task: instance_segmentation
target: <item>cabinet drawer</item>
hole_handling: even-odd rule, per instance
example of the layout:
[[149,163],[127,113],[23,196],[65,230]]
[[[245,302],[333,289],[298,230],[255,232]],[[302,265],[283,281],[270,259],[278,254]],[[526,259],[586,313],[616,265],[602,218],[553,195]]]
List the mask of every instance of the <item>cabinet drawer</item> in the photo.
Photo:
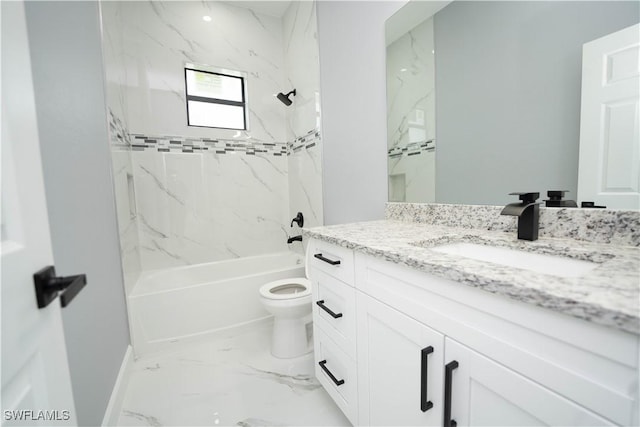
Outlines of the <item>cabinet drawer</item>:
[[308,266],[324,272],[343,281],[351,286],[354,286],[354,255],[352,250],[334,245],[314,239],[310,243],[308,254]]
[[353,359],[344,352],[324,333],[320,327],[314,324],[315,368],[315,374],[319,381],[338,406],[353,425],[358,425],[357,412],[357,374],[356,365]]
[[312,275],[313,309],[313,322],[319,326],[335,341],[337,345],[351,357],[355,359],[356,346],[355,342],[356,314],[355,289],[336,279],[316,269]]

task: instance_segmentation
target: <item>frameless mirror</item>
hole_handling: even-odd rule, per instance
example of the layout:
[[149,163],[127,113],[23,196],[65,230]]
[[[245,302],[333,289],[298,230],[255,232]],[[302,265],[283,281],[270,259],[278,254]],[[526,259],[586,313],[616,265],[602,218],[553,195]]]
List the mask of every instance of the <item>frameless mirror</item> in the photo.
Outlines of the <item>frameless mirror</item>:
[[[581,104],[582,52],[585,43],[638,23],[640,19],[640,3],[623,1],[467,1],[437,2],[410,1],[386,22],[389,201],[424,202],[501,205],[513,201],[512,191],[539,191],[544,200],[547,190],[568,190],[567,199],[577,199]],[[632,145],[639,145],[637,131],[629,136]],[[626,55],[637,62],[638,48]],[[637,96],[634,103],[637,112]]]

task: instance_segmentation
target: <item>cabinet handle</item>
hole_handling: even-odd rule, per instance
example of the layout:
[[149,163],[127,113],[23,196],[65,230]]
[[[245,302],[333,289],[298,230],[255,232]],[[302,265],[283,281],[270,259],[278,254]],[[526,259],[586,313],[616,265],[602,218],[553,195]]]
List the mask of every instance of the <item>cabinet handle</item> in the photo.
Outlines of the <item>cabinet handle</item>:
[[451,413],[452,381],[453,371],[460,366],[458,362],[454,360],[449,363],[445,366],[445,381],[444,394],[445,392],[444,401],[444,416],[443,427],[456,427],[457,425],[456,421],[451,418]]
[[344,315],[341,313],[336,313],[324,305],[324,300],[320,300],[315,303],[335,319],[342,317]]
[[330,371],[326,366],[327,361],[326,359],[321,361],[320,360],[319,364],[322,369],[331,379],[336,385],[337,386],[343,385],[345,381],[342,379],[338,380]]
[[314,257],[323,261],[331,265],[337,265],[341,264],[341,261],[339,260],[331,260],[325,257],[320,253],[316,254],[315,253]]
[[421,352],[421,396],[420,401],[421,407],[421,411],[425,412],[433,407],[433,403],[427,399],[427,393],[428,367],[428,355],[433,353],[433,349],[432,345],[422,349]]

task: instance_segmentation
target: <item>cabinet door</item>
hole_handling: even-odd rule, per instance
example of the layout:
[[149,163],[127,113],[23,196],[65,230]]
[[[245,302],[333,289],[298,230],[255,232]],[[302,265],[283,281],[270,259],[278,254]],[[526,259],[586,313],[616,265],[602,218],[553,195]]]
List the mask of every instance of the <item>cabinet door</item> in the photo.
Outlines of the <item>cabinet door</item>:
[[[448,421],[445,413],[443,423],[444,427],[463,426],[538,426],[555,425],[580,426],[613,425],[613,424],[582,407],[451,339],[445,338],[445,400],[450,390],[451,416],[452,423]],[[451,379],[447,374],[449,370]]]
[[387,306],[357,291],[357,328],[358,361],[359,420],[362,425],[441,425],[442,415],[442,368],[444,348],[444,337],[426,326]]

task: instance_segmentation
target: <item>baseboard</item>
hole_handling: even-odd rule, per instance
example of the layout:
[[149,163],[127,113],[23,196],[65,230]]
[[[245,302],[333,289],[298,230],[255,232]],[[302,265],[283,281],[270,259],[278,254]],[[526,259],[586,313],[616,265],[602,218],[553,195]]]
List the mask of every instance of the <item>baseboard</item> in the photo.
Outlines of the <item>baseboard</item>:
[[130,377],[130,371],[134,362],[134,355],[132,346],[130,344],[126,350],[117,378],[112,391],[102,423],[102,426],[116,426],[121,412],[124,399]]

